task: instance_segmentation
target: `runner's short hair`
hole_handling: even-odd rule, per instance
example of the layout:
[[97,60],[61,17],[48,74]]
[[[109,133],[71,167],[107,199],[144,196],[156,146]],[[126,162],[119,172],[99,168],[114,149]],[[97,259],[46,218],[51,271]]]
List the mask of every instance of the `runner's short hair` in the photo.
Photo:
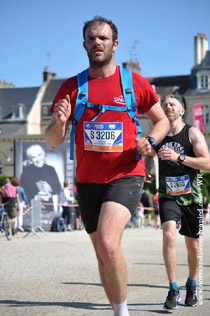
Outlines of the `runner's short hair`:
[[106,23],[107,24],[111,27],[112,31],[113,44],[118,37],[118,31],[116,25],[111,21],[113,20],[109,20],[101,16],[96,15],[93,19],[85,22],[84,24],[83,31],[83,35],[84,41],[86,40],[85,35],[87,29],[90,25],[97,24],[97,23],[100,24]]
[[170,94],[166,96],[165,97],[162,102],[162,106],[163,106],[168,98],[172,98],[177,99],[183,108],[185,107],[184,104],[182,97],[179,95],[174,94]]

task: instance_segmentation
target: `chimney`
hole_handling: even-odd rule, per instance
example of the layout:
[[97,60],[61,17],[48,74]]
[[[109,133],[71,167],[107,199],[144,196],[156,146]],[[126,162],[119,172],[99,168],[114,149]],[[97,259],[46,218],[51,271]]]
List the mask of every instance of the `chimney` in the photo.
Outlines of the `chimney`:
[[139,62],[138,61],[132,62],[134,61],[126,61],[128,62],[124,62],[122,63],[123,67],[136,73],[140,74],[141,69],[140,68]]
[[194,38],[194,66],[195,66],[201,63],[205,57],[206,53],[207,52],[209,48],[209,44],[205,34],[199,33]]
[[43,82],[46,82],[51,79],[55,77],[56,77],[56,73],[49,72],[47,67],[45,67],[43,74]]

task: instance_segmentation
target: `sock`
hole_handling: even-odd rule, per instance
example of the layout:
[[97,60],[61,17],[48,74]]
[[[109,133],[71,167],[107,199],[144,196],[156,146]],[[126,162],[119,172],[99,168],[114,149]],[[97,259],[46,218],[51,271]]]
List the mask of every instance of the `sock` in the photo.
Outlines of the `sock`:
[[178,291],[178,286],[176,282],[171,282],[173,283],[169,283],[169,288],[170,290],[174,290]]
[[188,277],[187,281],[187,285],[190,286],[195,286],[196,284],[195,280],[196,279],[192,280]]
[[123,303],[119,304],[113,303],[114,311],[114,316],[129,316],[129,313],[127,305],[127,301],[126,301]]

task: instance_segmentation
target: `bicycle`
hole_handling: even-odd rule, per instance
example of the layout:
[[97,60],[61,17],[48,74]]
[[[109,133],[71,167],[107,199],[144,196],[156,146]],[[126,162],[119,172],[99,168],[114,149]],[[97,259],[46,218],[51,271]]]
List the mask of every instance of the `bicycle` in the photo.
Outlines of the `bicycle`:
[[4,207],[2,205],[2,209],[1,207],[0,211],[2,214],[1,213],[0,228],[1,232],[5,231],[5,235],[8,240],[11,240],[12,236],[12,228],[11,221],[8,216],[8,215],[5,211]]

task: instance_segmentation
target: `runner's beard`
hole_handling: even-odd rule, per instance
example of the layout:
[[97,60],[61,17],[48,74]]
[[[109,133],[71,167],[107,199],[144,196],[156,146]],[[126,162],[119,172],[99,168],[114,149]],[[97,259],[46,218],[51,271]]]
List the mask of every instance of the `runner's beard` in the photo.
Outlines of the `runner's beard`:
[[100,60],[97,61],[93,56],[92,52],[87,52],[89,60],[90,66],[94,69],[98,69],[103,67],[109,64],[111,59],[112,59],[112,53],[113,53],[112,49],[107,53],[109,54],[105,55],[104,59]]
[[177,120],[180,116],[176,114],[172,115],[174,116],[169,116],[169,117],[166,115],[170,123],[172,123]]

